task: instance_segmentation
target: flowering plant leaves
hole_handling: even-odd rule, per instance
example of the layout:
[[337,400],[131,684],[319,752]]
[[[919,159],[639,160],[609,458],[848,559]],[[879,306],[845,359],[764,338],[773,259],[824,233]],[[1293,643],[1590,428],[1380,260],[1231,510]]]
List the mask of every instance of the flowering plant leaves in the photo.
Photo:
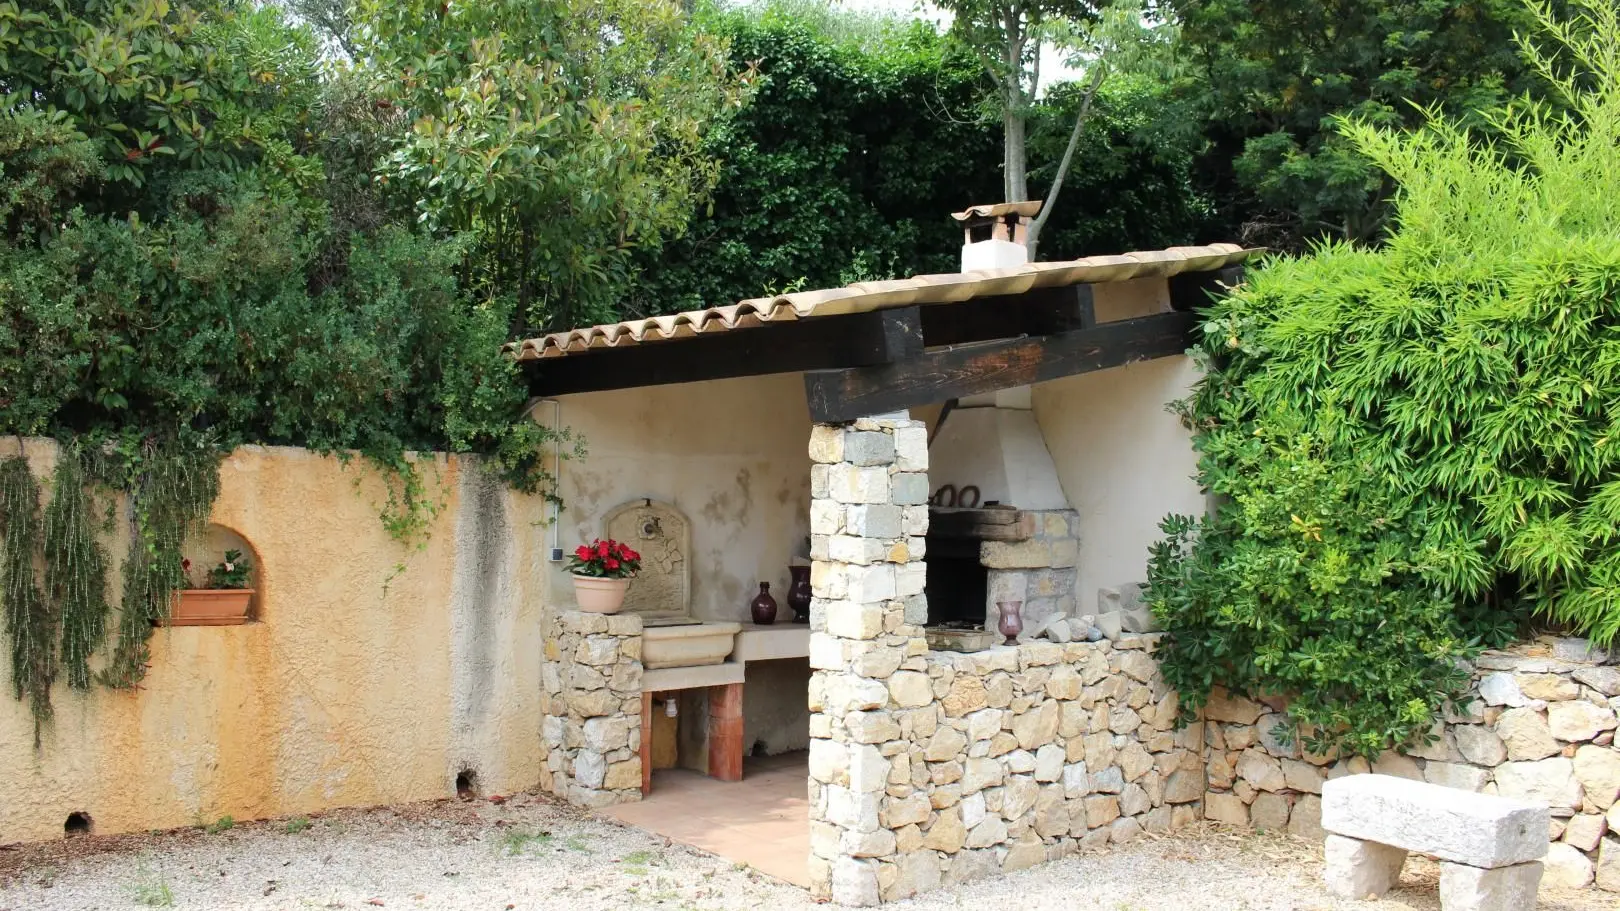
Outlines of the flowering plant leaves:
[[627,545],[611,539],[595,539],[591,543],[580,545],[568,559],[567,565],[570,572],[577,575],[601,578],[629,578],[639,571],[641,555]]

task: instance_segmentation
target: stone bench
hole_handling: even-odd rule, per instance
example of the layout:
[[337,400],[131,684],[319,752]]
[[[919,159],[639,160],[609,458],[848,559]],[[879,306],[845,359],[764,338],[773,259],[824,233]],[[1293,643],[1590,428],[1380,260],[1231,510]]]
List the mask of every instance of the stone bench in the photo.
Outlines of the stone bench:
[[1434,856],[1441,861],[1440,899],[1442,911],[1527,911],[1534,908],[1544,858],[1549,848],[1549,807],[1391,776],[1369,774],[1349,776],[1326,782],[1322,791],[1322,827],[1326,832],[1324,877],[1330,892],[1355,899],[1380,896],[1397,883],[1408,851]]

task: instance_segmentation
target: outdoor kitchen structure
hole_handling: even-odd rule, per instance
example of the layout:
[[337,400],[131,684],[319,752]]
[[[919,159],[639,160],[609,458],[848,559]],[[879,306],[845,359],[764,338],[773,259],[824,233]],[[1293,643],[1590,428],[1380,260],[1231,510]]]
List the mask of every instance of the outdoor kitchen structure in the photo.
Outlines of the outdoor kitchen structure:
[[[563,572],[553,572],[546,642],[542,787],[577,802],[751,864],[841,903],[866,906],[1182,824],[1203,813],[1202,725],[1174,729],[1179,705],[1156,671],[1150,622],[1134,602],[1160,518],[1203,509],[1188,432],[1164,409],[1198,377],[1189,357],[1199,308],[1237,281],[1252,251],[1228,244],[1030,264],[1022,233],[1038,202],[958,212],[966,233],[962,272],[803,292],[536,337],[513,348],[541,404],[534,413],[583,435],[591,455],[560,470],[560,540],[614,534],[680,551],[650,577],[644,599],[614,617],[572,611]],[[809,623],[748,624],[747,604],[763,581],[782,593],[791,563],[809,564]],[[691,635],[691,661],[680,659],[671,639]],[[1008,645],[1007,615],[1022,620]]]

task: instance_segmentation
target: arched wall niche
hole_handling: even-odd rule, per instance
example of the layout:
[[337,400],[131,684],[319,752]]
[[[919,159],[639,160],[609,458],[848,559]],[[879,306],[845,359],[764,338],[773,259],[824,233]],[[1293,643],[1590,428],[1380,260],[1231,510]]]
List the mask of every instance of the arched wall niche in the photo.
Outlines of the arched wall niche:
[[189,589],[207,588],[209,571],[220,564],[228,551],[239,550],[249,563],[248,587],[254,591],[246,622],[261,622],[267,618],[262,615],[268,576],[259,551],[248,537],[233,527],[210,522],[203,532],[188,541],[182,553],[189,562]]

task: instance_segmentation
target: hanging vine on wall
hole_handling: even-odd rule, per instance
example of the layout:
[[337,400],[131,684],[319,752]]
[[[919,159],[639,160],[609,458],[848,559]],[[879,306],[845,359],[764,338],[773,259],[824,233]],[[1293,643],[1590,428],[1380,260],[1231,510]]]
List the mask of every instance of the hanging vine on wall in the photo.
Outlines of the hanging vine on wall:
[[52,496],[45,512],[43,539],[45,563],[45,594],[61,610],[61,663],[70,687],[87,690],[93,680],[88,659],[104,640],[109,609],[106,588],[107,560],[95,536],[94,507],[82,447],[75,443],[62,446],[52,481]]
[[186,538],[203,531],[219,488],[219,465],[224,453],[204,442],[175,440],[160,443],[148,439],[132,450],[126,450],[110,463],[109,474],[120,475],[123,483],[117,486],[127,494],[130,523],[129,549],[123,565],[123,591],[115,647],[102,679],[107,685],[118,688],[132,687],[144,678],[150,657],[149,641],[156,625],[168,617],[174,593],[187,585],[182,562]]
[[56,632],[57,620],[52,603],[40,589],[36,575],[36,556],[40,537],[39,488],[26,459],[20,455],[0,460],[0,533],[3,537],[3,549],[0,553],[0,599],[3,599],[14,697],[28,700],[34,717],[35,746],[39,746],[42,728],[51,720],[50,689],[57,670]]
[[[95,681],[114,688],[132,688],[144,678],[150,658],[149,642],[155,626],[168,617],[174,593],[187,585],[182,564],[185,541],[203,530],[219,489],[219,465],[224,453],[210,440],[191,436],[167,440],[122,438],[96,446],[72,439],[61,443],[49,502],[41,515],[41,489],[23,456],[0,460],[0,601],[3,605],[15,698],[28,700],[34,718],[36,748],[53,715],[49,689],[62,669],[70,686],[85,690]],[[108,559],[97,536],[96,515],[114,516],[119,495],[126,501],[130,546],[123,564],[123,590],[112,653],[99,675],[92,670],[91,657],[106,639],[112,609],[107,597]]]

